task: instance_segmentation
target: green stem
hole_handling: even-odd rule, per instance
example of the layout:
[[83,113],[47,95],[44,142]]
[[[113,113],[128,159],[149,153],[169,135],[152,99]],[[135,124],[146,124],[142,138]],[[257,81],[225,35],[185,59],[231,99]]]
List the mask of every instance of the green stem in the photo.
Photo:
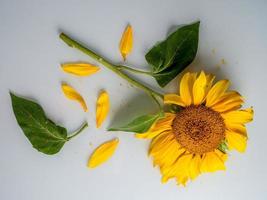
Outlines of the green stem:
[[115,65],[106,60],[102,57],[97,54],[76,41],[65,34],[61,32],[60,37],[66,44],[67,44],[71,47],[75,48],[86,54],[112,71],[135,86],[143,90],[149,94],[149,95],[153,95],[163,99],[163,95],[142,84],[138,82],[134,79],[128,76],[128,75],[121,71],[120,67],[118,67]]
[[69,140],[81,133],[87,126],[88,128],[88,123],[86,122],[81,126],[83,127],[81,127],[76,131],[74,132],[69,136],[66,138]]
[[124,65],[118,65],[117,68],[120,69],[130,71],[136,73],[147,75],[150,75],[151,77],[152,73],[150,72],[144,71],[135,69]]

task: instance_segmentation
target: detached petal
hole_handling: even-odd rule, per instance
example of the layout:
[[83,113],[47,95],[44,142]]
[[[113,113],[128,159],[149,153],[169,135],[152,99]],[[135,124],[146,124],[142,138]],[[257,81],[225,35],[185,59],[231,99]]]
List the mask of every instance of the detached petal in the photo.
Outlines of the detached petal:
[[100,165],[108,160],[114,153],[119,143],[119,139],[115,138],[117,139],[114,139],[104,143],[95,149],[95,150],[91,156],[88,162],[87,166],[90,168],[94,168]]
[[79,76],[87,76],[96,73],[100,68],[94,65],[87,63],[68,63],[64,64],[61,64],[62,70],[68,73]]
[[65,83],[63,83],[62,86],[62,90],[66,97],[72,100],[78,101],[81,105],[82,106],[84,111],[87,112],[88,110],[87,106],[82,96],[73,88],[67,84]]
[[98,129],[106,118],[108,114],[110,107],[109,96],[107,92],[103,91],[98,98],[96,108],[96,125]]
[[124,60],[126,60],[126,56],[132,51],[133,43],[133,31],[131,25],[128,25],[125,30],[122,36],[120,43],[120,51],[122,56]]

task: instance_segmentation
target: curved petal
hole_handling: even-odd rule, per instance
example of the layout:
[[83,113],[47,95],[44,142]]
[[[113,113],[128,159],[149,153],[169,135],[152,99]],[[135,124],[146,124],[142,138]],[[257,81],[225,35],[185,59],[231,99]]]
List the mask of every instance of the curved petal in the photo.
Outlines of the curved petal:
[[65,64],[61,64],[62,70],[68,73],[78,76],[87,76],[95,73],[100,70],[100,68],[94,65],[87,63],[63,63]]
[[226,121],[230,123],[243,124],[247,123],[253,120],[253,116],[254,112],[252,108],[247,108],[249,109],[242,110],[232,111],[225,113],[221,114],[221,115],[225,120]]
[[193,88],[193,101],[194,105],[198,105],[202,103],[204,99],[206,93],[207,81],[205,73],[202,70],[200,74],[194,83]]
[[124,60],[126,60],[126,56],[132,51],[133,45],[133,31],[131,25],[128,25],[125,30],[122,36],[120,43],[120,51],[122,56]]
[[195,179],[200,173],[200,169],[201,157],[200,155],[196,154],[192,159],[189,166],[189,176],[191,180]]
[[240,108],[244,102],[243,98],[238,92],[234,91],[231,91],[226,93],[219,98],[217,103],[211,107],[213,109],[218,112],[227,112],[235,109],[235,110]]
[[116,139],[114,139],[104,143],[98,147],[97,148],[93,153],[90,158],[87,165],[90,168],[94,168],[107,161],[114,153],[119,143],[119,141],[116,137]]
[[173,104],[178,105],[184,107],[185,107],[185,103],[183,102],[181,97],[179,95],[173,94],[168,94],[164,95],[164,104]]
[[87,106],[83,98],[74,88],[69,85],[65,83],[64,83],[61,85],[62,89],[63,92],[66,97],[72,100],[78,101],[81,105],[86,113],[88,110]]
[[99,96],[97,101],[96,110],[96,125],[98,129],[102,124],[103,122],[106,118],[108,114],[110,108],[109,97],[108,93],[105,91],[103,91]]
[[216,103],[217,103],[218,99],[223,95],[228,88],[229,86],[229,81],[227,80],[220,80],[222,81],[218,81],[209,91],[206,98],[206,106],[209,107],[210,107]]
[[156,121],[147,132],[143,133],[139,133],[135,134],[136,137],[142,139],[148,139],[153,138],[162,133],[166,131],[172,130],[171,129],[172,122],[175,117],[175,114],[169,113],[165,113],[165,117]]
[[180,85],[180,95],[182,100],[187,107],[193,103],[192,92],[193,86],[196,79],[196,73],[189,73],[189,72],[185,74],[184,75],[181,80]]
[[230,131],[226,131],[226,138],[228,145],[229,149],[234,149],[242,153],[245,152],[247,143],[247,137],[243,135]]
[[188,176],[188,171],[190,163],[192,159],[193,154],[184,154],[179,157],[173,165],[168,168],[166,168],[163,172],[162,182],[166,182],[168,179],[173,178],[175,177],[177,181],[178,184],[182,184],[185,185],[189,177]]
[[225,121],[225,123],[227,130],[235,132],[241,134],[245,136],[247,136],[247,131],[245,125],[241,124],[230,123],[227,121]]
[[219,150],[215,149],[214,151],[224,162],[228,159],[228,155],[227,154],[222,152]]
[[224,163],[224,161],[214,152],[209,152],[205,154],[204,155],[201,162],[200,168],[201,172],[214,172],[220,170],[224,170],[226,169]]

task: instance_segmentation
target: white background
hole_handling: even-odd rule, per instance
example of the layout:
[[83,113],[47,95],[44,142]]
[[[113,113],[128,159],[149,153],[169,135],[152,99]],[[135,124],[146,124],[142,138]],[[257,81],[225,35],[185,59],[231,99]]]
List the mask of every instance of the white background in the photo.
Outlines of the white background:
[[[267,165],[266,146],[267,142],[266,121],[267,108],[266,103],[267,92],[266,85],[267,66],[266,62],[267,48],[267,0],[252,1],[240,0],[219,1],[213,0],[208,1],[146,0],[112,0],[106,1],[94,0],[0,0],[0,171],[0,200],[61,200],[93,200],[97,199],[136,200],[148,200],[197,199],[210,200],[214,199],[233,200],[267,199],[266,181],[267,177]],[[60,68],[60,63],[74,61],[85,61],[97,64],[81,53],[65,45],[58,37],[59,31],[65,31],[70,34],[115,63],[122,61],[118,48],[120,36],[128,22],[132,24],[134,31],[134,50],[128,58],[128,64],[144,69],[148,68],[144,58],[145,54],[154,43],[165,38],[167,33],[176,25],[194,22],[201,19],[199,51],[196,60],[188,70],[206,70],[215,74],[220,78],[230,78],[233,89],[239,90],[246,99],[246,106],[253,106],[255,110],[255,121],[248,125],[249,139],[247,151],[244,155],[231,151],[225,172],[201,175],[197,180],[188,184],[185,188],[176,186],[175,182],[171,181],[164,185],[160,183],[161,176],[158,169],[153,167],[147,152],[149,141],[137,140],[129,133],[108,133],[105,129],[113,122],[124,122],[136,115],[155,111],[155,107],[149,98],[138,89],[134,88],[111,72],[102,67],[100,72],[90,77],[79,78],[63,73]],[[48,156],[33,149],[16,122],[11,106],[9,91],[34,99],[41,104],[50,118],[71,131],[75,130],[84,120],[88,120],[90,127],[79,136],[66,144],[58,155]],[[86,165],[89,155],[100,143],[115,137],[120,138],[120,144],[114,156],[106,163],[94,170],[87,169]],[[111,113],[101,129],[95,129],[95,102],[100,89],[108,90],[111,100]],[[80,91],[86,100],[90,111],[85,114],[78,104],[65,98],[60,89],[60,81],[66,81]],[[176,91],[178,80],[174,80],[163,91]],[[156,88],[156,82],[147,76],[141,79]],[[222,64],[221,59],[225,59],[226,64]]]

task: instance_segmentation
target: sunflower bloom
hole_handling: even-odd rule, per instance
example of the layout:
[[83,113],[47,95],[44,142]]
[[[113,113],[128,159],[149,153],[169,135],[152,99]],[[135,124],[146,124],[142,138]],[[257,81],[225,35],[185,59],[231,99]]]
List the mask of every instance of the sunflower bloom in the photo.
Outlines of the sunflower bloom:
[[227,153],[220,148],[221,144],[226,144],[229,150],[233,149],[241,152],[245,152],[247,141],[247,134],[245,124],[253,120],[253,108],[244,109],[240,109],[244,101],[242,96],[237,91],[227,91],[229,84],[229,80],[221,80],[213,84],[215,77],[202,71],[201,73],[187,73],[182,77],[180,85],[180,95],[174,94],[168,94],[164,96],[164,104],[175,104],[182,108],[176,113],[165,113],[165,117],[159,120],[152,126],[148,132],[141,134],[135,134],[139,138],[152,139],[149,150],[149,155],[153,157],[154,166],[159,166],[162,176],[163,183],[172,178],[176,179],[177,184],[185,185],[187,181],[192,180],[202,173],[207,172],[214,172],[220,170],[225,170],[225,162],[227,159]]

